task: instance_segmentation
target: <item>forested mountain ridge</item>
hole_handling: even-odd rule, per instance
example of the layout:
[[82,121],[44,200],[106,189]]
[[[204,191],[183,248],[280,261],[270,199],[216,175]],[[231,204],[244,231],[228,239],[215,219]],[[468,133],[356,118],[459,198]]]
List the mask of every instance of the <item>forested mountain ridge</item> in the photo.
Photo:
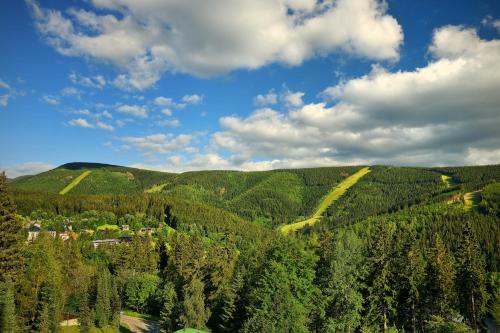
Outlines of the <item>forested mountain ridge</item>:
[[[216,332],[463,332],[485,331],[487,323],[500,320],[500,184],[500,166],[445,168],[426,168],[374,166],[330,205],[316,224],[285,236],[275,229],[278,224],[291,223],[310,215],[327,193],[362,167],[295,169],[258,172],[208,171],[144,176],[150,186],[162,184],[161,190],[150,194],[138,189],[129,193],[83,194],[82,182],[96,172],[135,172],[119,167],[77,165],[30,177],[52,191],[27,191],[0,179],[0,319],[2,332],[66,332],[58,326],[63,317],[79,318],[81,331],[88,332],[93,327],[118,330],[120,309],[132,310],[156,319],[165,333],[189,327]],[[62,181],[70,172],[91,173],[65,195],[57,194],[68,184]],[[474,205],[468,210],[464,197],[470,191],[480,191]],[[38,237],[26,241],[35,231]],[[442,175],[454,180],[447,184]],[[137,171],[133,177],[142,179]]]
[[141,192],[157,183],[165,182],[172,178],[175,174],[106,164],[94,163],[75,162],[64,164],[54,169],[35,175],[18,177],[11,182],[12,188],[20,191],[39,192],[59,193],[74,180],[85,172],[90,172],[88,176],[68,192],[70,194],[128,194]]

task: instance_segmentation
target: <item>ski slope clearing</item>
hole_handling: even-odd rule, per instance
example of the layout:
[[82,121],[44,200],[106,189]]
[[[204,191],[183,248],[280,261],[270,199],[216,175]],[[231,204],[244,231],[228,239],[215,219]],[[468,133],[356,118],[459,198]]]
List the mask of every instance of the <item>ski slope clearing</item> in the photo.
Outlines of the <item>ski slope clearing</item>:
[[477,191],[467,193],[463,196],[465,209],[468,210],[470,210],[476,207],[478,207],[477,206],[481,200],[481,190]]
[[453,185],[452,181],[453,183],[452,177],[448,176],[443,174],[442,176],[441,174],[441,178],[442,180],[445,184],[447,188],[451,187]]
[[283,226],[279,229],[282,233],[287,234],[291,232],[294,232],[308,225],[312,225],[319,221],[322,215],[328,207],[341,197],[349,188],[356,184],[359,179],[370,172],[369,167],[365,167],[348,177],[331,190],[320,203],[314,214],[309,218],[303,221]]
[[64,195],[76,186],[92,172],[90,170],[86,170],[88,171],[85,171],[77,177],[69,184],[62,190],[59,193],[59,194]]

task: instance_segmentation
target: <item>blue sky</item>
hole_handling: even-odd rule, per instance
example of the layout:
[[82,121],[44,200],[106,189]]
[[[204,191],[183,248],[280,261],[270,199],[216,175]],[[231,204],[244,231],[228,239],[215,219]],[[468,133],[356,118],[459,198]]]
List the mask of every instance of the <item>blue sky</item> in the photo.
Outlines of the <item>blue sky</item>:
[[257,170],[274,168],[376,163],[411,165],[483,164],[500,162],[500,40],[500,4],[496,1],[403,1],[345,0],[317,2],[313,0],[164,1],[101,0],[83,1],[30,1],[5,1],[0,4],[0,146],[1,152],[0,169],[6,169],[10,177],[38,172],[71,161],[100,162],[172,171],[207,169],[232,169]]

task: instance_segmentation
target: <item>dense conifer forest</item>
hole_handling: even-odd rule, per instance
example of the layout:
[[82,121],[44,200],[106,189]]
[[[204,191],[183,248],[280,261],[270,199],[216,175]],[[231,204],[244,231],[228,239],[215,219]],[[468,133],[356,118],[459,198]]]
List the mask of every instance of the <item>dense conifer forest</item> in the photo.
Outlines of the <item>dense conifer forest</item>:
[[[261,172],[213,171],[172,174],[98,164],[72,163],[44,173],[7,182],[4,174],[0,178],[0,332],[95,332],[99,329],[115,332],[127,332],[129,328],[120,320],[124,315],[141,317],[156,323],[162,332],[174,332],[185,327],[210,332],[483,332],[500,323],[500,166],[429,168],[374,166],[325,211],[319,222],[289,234],[280,233],[280,226],[304,220],[312,214],[323,197],[360,167],[349,167],[277,170]],[[58,194],[86,170],[91,172],[64,194]],[[75,320],[78,326],[60,326],[64,319]]]

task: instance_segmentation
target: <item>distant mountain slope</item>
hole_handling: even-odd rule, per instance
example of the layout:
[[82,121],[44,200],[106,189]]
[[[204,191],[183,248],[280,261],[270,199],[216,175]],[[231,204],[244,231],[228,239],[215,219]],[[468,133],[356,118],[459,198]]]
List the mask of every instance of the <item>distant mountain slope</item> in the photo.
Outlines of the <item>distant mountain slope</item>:
[[[500,165],[485,166],[441,168],[422,168],[377,166],[372,168],[372,172],[361,179],[355,186],[336,202],[327,209],[324,221],[331,226],[338,226],[357,222],[371,216],[375,216],[387,213],[392,213],[413,205],[418,205],[439,197],[446,201],[452,194],[469,192],[480,189],[490,182],[500,182]],[[443,175],[450,177],[448,182],[443,181]]]
[[[149,193],[176,198],[221,209],[238,215],[246,220],[271,227],[301,221],[312,215],[314,210],[331,189],[348,177],[360,170],[362,166],[272,170],[255,172],[233,171],[199,171],[176,174],[145,170],[106,164],[76,162],[63,165],[55,169],[36,175],[17,178],[10,185],[15,191],[60,193],[64,192],[66,196],[77,195],[107,195]],[[444,201],[451,195],[460,192],[470,192],[481,189],[491,181],[500,181],[500,166],[432,168],[425,168],[378,166],[371,167],[371,172],[350,188],[346,192],[338,201],[328,207],[323,215],[324,221],[333,226],[343,225],[359,221],[371,216],[394,212],[416,204],[442,197]],[[443,175],[451,178],[449,183],[443,181]]]
[[175,174],[162,172],[138,169],[106,164],[77,162],[62,165],[52,170],[32,176],[20,177],[12,181],[11,186],[14,190],[37,192],[59,193],[78,177],[87,171],[91,171],[89,174],[67,192],[67,194],[128,194],[140,192],[156,184],[164,183],[170,180]]
[[172,196],[212,205],[235,213],[249,220],[273,226],[285,223],[290,223],[302,217],[309,216],[318,203],[328,192],[333,186],[361,168],[361,166],[354,167],[335,167],[277,170],[253,172],[231,171],[209,171],[187,172],[178,175],[169,182],[162,185],[161,193]]

